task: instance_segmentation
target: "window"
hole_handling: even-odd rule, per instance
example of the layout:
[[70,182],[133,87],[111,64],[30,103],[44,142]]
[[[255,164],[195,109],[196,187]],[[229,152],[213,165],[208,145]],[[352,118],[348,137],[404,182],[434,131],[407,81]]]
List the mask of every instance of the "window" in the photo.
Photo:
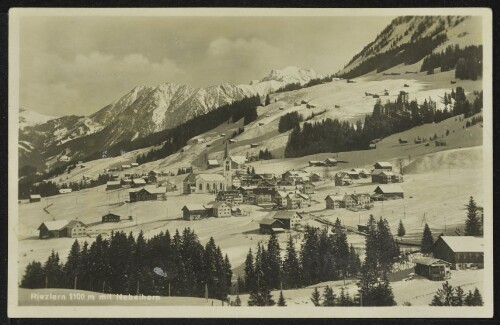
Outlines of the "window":
[[203,185],[201,182],[199,185],[199,189],[200,191],[203,190]]

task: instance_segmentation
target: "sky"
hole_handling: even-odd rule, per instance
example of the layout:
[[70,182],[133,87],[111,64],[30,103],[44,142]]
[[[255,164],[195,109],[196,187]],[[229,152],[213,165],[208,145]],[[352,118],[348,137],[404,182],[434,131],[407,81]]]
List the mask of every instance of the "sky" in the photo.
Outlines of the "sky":
[[394,17],[375,16],[365,17],[191,17],[57,16],[22,17],[20,24],[20,106],[49,116],[80,115],[92,114],[125,94],[138,85],[154,86],[168,81],[200,87],[228,82],[234,84],[245,84],[268,75],[271,69],[281,69],[287,66],[310,68],[323,75],[337,72],[358,52],[389,24]]

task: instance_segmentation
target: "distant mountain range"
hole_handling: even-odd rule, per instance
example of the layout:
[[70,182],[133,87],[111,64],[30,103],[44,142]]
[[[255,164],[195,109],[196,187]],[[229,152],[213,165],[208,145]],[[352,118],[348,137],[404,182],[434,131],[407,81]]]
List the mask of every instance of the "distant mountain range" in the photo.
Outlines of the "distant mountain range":
[[86,146],[75,146],[72,142],[78,139],[81,144],[88,143],[79,139],[88,138],[93,151],[105,151],[107,147],[123,141],[132,141],[156,132],[175,127],[192,118],[205,114],[214,109],[252,96],[263,96],[291,83],[305,84],[313,79],[322,77],[311,70],[287,67],[282,70],[272,70],[266,77],[259,81],[253,81],[248,85],[233,85],[228,83],[204,88],[199,88],[173,83],[164,83],[155,87],[138,86],[120,98],[90,116],[65,116],[56,118],[47,116],[25,109],[20,110],[20,134],[19,151],[21,163],[39,165],[43,162],[56,163],[61,156],[80,159],[87,155]]

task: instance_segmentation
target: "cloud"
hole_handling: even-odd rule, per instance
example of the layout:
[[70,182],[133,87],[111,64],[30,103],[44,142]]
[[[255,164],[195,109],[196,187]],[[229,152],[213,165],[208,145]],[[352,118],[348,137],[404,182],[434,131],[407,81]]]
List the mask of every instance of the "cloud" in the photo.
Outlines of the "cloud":
[[207,56],[213,66],[218,70],[217,72],[229,80],[244,76],[255,78],[260,78],[267,74],[273,68],[283,66],[283,59],[286,54],[283,49],[264,40],[255,37],[247,39],[239,38],[232,40],[224,37],[220,37],[209,43],[207,50]]
[[175,81],[185,74],[174,61],[165,58],[158,62],[153,62],[141,53],[133,53],[120,57],[105,53],[93,52],[88,54],[79,54],[73,57],[65,58],[55,54],[41,54],[34,57],[25,65],[21,67],[21,106],[54,115],[79,114],[89,114],[106,105],[122,95],[137,85],[155,85],[162,82]]

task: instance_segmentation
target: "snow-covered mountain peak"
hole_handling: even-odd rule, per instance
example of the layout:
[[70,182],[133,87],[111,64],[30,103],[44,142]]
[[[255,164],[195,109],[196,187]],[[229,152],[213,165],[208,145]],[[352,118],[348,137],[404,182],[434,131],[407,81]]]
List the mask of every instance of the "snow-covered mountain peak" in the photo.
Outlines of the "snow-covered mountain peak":
[[286,83],[297,83],[304,84],[308,82],[312,79],[322,78],[322,76],[318,74],[312,69],[306,69],[300,68],[293,66],[288,66],[283,69],[272,69],[268,76],[262,79],[261,82],[268,81],[278,81]]

